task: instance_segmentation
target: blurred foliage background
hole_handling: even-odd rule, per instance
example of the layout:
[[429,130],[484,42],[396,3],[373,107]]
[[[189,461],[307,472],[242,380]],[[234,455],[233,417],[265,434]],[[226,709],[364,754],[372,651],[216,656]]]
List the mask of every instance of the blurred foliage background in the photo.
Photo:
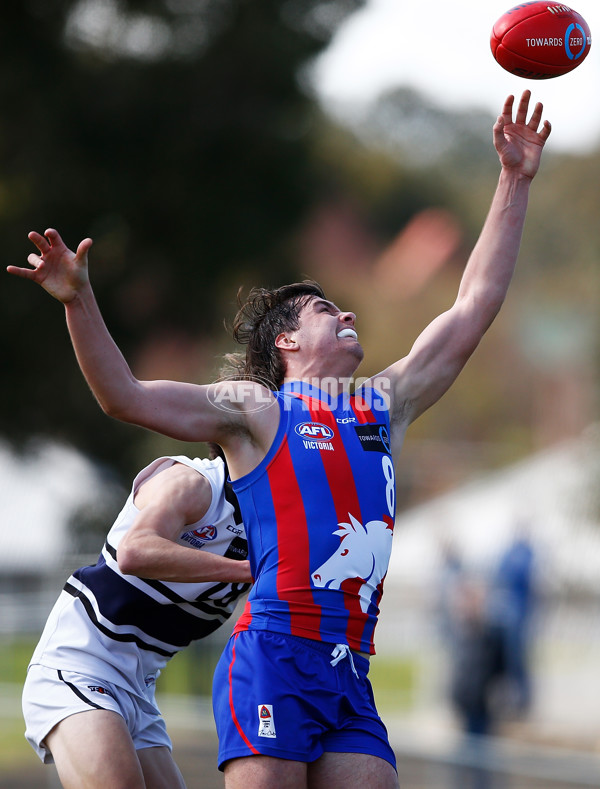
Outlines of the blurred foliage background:
[[[32,250],[26,232],[56,226],[70,247],[92,235],[91,277],[109,328],[139,377],[207,381],[215,375],[220,354],[232,348],[222,321],[233,316],[238,287],[281,284],[307,275],[322,281],[331,298],[356,312],[368,362],[359,372],[367,376],[406,352],[419,331],[454,299],[460,275],[484,219],[499,170],[490,135],[493,118],[473,110],[448,113],[403,87],[379,97],[366,118],[342,129],[317,102],[310,67],[345,18],[365,3],[357,0],[28,0],[0,8],[0,229],[4,264],[22,264]],[[551,143],[534,188],[518,274],[503,313],[441,407],[434,408],[412,429],[413,450],[401,484],[401,506],[445,488],[474,469],[500,465],[577,432],[597,417],[598,367],[597,319],[599,239],[597,209],[600,151],[580,157],[553,154]],[[36,286],[5,276],[0,296],[4,371],[0,434],[24,450],[33,435],[65,441],[126,480],[156,452],[174,452],[173,442],[108,419],[96,405],[75,365],[61,307]]]
[[[484,220],[499,172],[491,134],[494,117],[471,107],[448,112],[403,85],[375,99],[369,111],[342,126],[319,101],[311,67],[342,24],[365,0],[23,0],[0,5],[0,229],[3,264],[24,264],[32,248],[26,233],[55,226],[72,249],[87,235],[95,240],[89,259],[92,282],[108,326],[138,377],[206,382],[216,375],[222,353],[234,350],[223,322],[234,317],[238,290],[314,277],[342,308],[355,310],[366,359],[358,374],[370,376],[404,354],[427,323],[454,300],[461,273]],[[498,469],[584,433],[598,418],[598,300],[600,293],[598,210],[600,147],[584,155],[556,154],[550,140],[532,194],[518,270],[503,310],[451,391],[410,429],[398,468],[398,506],[402,512],[485,471]],[[20,684],[32,645],[67,571],[94,557],[136,471],[158,454],[205,454],[205,447],[190,447],[107,418],[94,401],[73,358],[62,307],[36,286],[5,274],[0,291],[0,328],[4,384],[0,391],[0,449],[14,449],[4,467],[4,518],[11,559],[1,573],[0,691],[10,690],[14,715],[9,736],[25,750],[19,715]],[[406,696],[414,688],[417,664],[434,650],[421,628],[434,620],[429,608],[402,590],[390,630],[416,651],[387,672]],[[49,526],[73,501],[66,488],[85,487],[58,560],[52,551],[59,539]],[[76,448],[100,469],[103,485],[55,451],[38,451],[45,441]],[[28,512],[18,497],[17,476],[44,502]],[[587,492],[577,504],[593,502],[585,519],[597,526],[600,500]],[[559,685],[569,689],[583,663],[577,654],[574,673]],[[417,616],[413,641],[402,616]],[[580,632],[593,632],[585,609]],[[552,630],[549,654],[559,655]],[[174,683],[189,673],[173,671]],[[394,600],[391,578],[385,594]]]

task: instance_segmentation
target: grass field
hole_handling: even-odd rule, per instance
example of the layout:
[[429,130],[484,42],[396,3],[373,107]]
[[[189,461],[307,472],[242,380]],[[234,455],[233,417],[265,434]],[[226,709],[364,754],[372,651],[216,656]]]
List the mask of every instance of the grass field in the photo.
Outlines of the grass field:
[[23,736],[24,726],[21,714],[20,697],[27,665],[36,642],[36,638],[26,638],[4,639],[0,640],[0,771],[16,764],[36,758]]
[[420,667],[418,660],[409,656],[397,657],[399,658],[376,657],[372,660],[369,674],[378,708],[385,720],[385,711],[392,711],[401,713],[411,709],[415,702],[419,679]]
[[[37,639],[26,637],[0,640],[0,772],[9,767],[38,760],[23,736],[24,726],[21,713],[20,697],[28,663]],[[195,644],[175,656],[159,680],[157,692],[171,696],[209,697],[213,670],[221,648],[216,642],[204,645]],[[416,659],[407,658],[397,659],[378,657],[373,660],[370,675],[378,705],[384,719],[386,711],[402,712],[408,710],[414,702],[419,673],[419,665]]]

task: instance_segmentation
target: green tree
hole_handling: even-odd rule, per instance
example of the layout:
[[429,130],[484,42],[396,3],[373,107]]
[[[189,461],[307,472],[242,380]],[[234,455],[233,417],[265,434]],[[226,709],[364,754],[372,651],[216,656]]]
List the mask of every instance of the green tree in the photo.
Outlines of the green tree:
[[[86,234],[94,237],[92,280],[112,333],[131,361],[144,357],[144,342],[171,336],[171,346],[187,353],[186,373],[199,375],[216,351],[207,340],[208,361],[195,343],[216,327],[222,334],[223,298],[230,314],[237,287],[250,281],[284,281],[296,275],[288,240],[318,190],[318,177],[310,163],[310,138],[315,99],[301,87],[301,69],[322,50],[343,18],[362,4],[363,0],[155,0],[151,3],[132,0],[31,0],[3,5],[0,11],[0,218],[5,263],[22,263],[31,250],[26,232],[54,225],[73,246]],[[66,339],[61,310],[44,293],[15,279],[5,280],[1,297],[4,375],[0,433],[19,441],[34,433],[60,437],[128,472],[136,465],[135,451],[138,435],[102,415],[82,381]]]

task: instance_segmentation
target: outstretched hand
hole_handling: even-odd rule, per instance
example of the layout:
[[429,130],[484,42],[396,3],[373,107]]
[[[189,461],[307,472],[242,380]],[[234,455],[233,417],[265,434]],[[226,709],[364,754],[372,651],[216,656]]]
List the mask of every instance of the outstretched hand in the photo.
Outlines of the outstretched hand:
[[493,140],[502,166],[507,169],[516,170],[526,177],[533,178],[538,170],[543,147],[551,132],[551,124],[546,119],[539,129],[542,116],[543,106],[540,102],[536,103],[528,123],[527,118],[531,93],[527,89],[522,95],[518,106],[515,121],[512,117],[514,100],[512,95],[507,98],[502,111],[493,128]]
[[34,231],[29,233],[28,237],[38,249],[40,254],[31,253],[27,259],[32,268],[12,266],[7,267],[8,273],[36,282],[55,298],[65,304],[74,299],[79,291],[88,283],[87,260],[88,251],[92,245],[92,239],[86,238],[79,245],[75,253],[66,246],[58,232],[53,229],[48,229],[43,236]]

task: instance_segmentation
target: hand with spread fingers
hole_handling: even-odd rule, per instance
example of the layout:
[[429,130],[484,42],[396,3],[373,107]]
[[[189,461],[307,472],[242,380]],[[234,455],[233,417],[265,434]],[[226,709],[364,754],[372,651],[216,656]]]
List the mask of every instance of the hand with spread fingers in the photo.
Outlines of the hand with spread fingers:
[[91,238],[82,239],[75,253],[66,246],[58,232],[53,229],[49,229],[42,235],[32,230],[27,237],[35,244],[40,254],[31,253],[27,259],[32,268],[7,266],[8,273],[33,281],[40,285],[51,295],[65,305],[76,297],[77,293],[89,283],[88,274],[88,252],[93,243]]
[[549,121],[544,120],[540,129],[540,123],[542,119],[543,105],[539,101],[535,104],[530,120],[527,121],[531,92],[527,89],[522,95],[518,106],[515,120],[513,121],[513,112],[514,96],[509,96],[506,100],[502,112],[493,128],[493,134],[494,144],[499,156],[502,166],[507,169],[519,170],[526,177],[533,178],[539,167],[543,147],[551,132],[551,125]]

